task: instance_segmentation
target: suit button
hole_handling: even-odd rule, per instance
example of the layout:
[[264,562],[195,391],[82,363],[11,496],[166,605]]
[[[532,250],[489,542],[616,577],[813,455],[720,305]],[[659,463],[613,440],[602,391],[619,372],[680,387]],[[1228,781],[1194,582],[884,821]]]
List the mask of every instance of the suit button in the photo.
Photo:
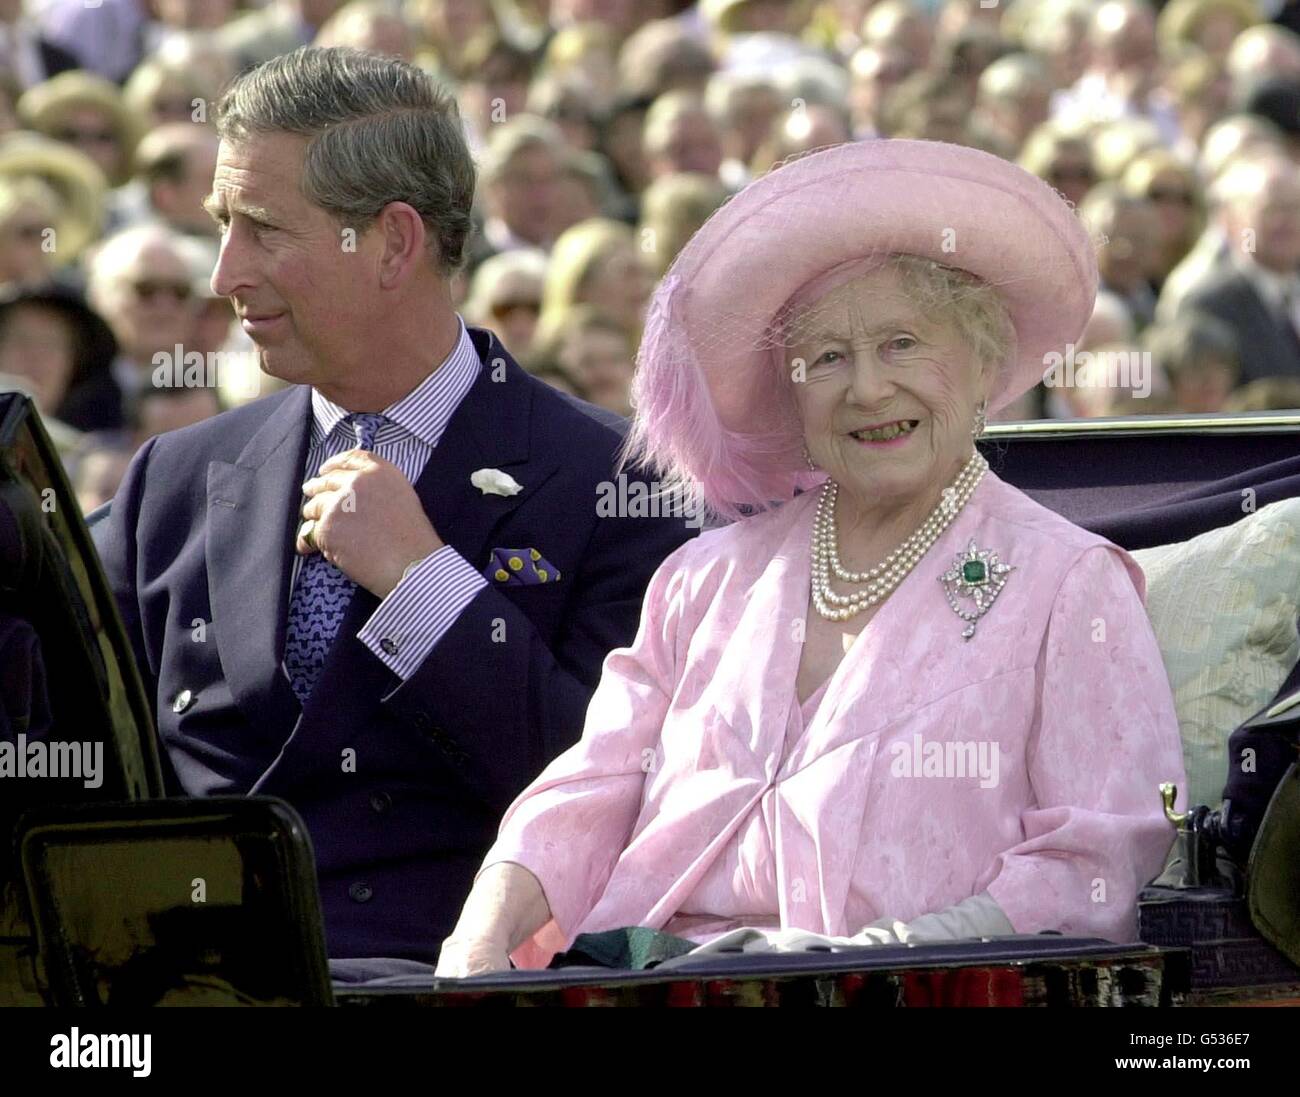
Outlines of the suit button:
[[398,652],[398,646],[391,638],[385,637],[380,640],[380,647],[383,652],[390,656],[395,656]]
[[389,793],[382,791],[370,794],[370,804],[374,812],[378,814],[383,814],[389,811],[392,805],[392,799]]
[[373,896],[373,890],[369,884],[358,882],[350,885],[348,891],[350,898],[359,903],[364,903],[369,901]]
[[431,722],[429,717],[425,712],[417,712],[411,717],[414,727],[421,732],[428,732],[430,727]]
[[182,713],[192,705],[194,696],[191,690],[187,689],[183,689],[175,697],[172,705],[172,709],[174,713],[178,714]]

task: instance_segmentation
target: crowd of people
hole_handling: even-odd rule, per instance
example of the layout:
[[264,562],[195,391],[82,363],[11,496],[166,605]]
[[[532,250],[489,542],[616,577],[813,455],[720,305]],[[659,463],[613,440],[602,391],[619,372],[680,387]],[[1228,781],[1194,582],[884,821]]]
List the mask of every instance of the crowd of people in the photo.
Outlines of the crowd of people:
[[1295,0],[1009,0],[408,0],[276,0],[246,11],[241,0],[0,0],[0,386],[29,392],[66,459],[85,509],[110,499],[133,452],[151,436],[201,420],[280,384],[258,371],[256,350],[210,282],[221,239],[202,201],[210,190],[219,147],[210,115],[222,88],[235,74],[302,45],[347,46],[410,60],[453,89],[479,170],[475,231],[454,293],[467,324],[491,328],[515,358],[546,382],[625,415],[650,293],[694,232],[734,193],[782,163],[825,146],[901,136],[961,144],[1016,162],[1073,202],[1097,247],[1102,291],[1069,364],[999,414],[1003,419],[1300,409],[1300,3]]

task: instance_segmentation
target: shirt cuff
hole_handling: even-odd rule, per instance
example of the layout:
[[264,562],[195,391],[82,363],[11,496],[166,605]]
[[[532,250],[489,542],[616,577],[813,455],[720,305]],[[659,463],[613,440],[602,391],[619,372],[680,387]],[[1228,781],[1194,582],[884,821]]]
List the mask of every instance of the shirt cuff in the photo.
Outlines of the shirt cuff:
[[403,681],[409,679],[467,606],[488,583],[453,547],[444,545],[412,567],[382,601],[356,637]]

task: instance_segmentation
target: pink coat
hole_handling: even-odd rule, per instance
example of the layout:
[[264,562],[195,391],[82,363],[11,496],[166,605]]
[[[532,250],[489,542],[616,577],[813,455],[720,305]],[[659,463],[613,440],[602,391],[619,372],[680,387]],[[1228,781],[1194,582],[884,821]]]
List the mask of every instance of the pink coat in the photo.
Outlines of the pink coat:
[[[1047,929],[1120,941],[1136,939],[1136,892],[1159,871],[1175,834],[1160,809],[1159,782],[1186,783],[1169,681],[1143,604],[1145,579],[1129,554],[1036,503],[989,471],[957,519],[863,629],[835,672],[808,727],[803,729],[794,685],[808,605],[813,491],[774,511],[699,536],[668,556],[651,581],[633,646],[609,653],[579,742],[554,760],[509,808],[483,866],[506,859],[529,867],[543,885],[554,919],[513,954],[520,966],[543,966],[577,934],[634,925],[664,928],[740,830],[767,819],[781,925],[849,936],[877,917],[910,919],[987,890],[1020,933]],[[1014,566],[1003,591],[968,642],[938,579],[972,540]],[[973,758],[993,759],[998,763],[976,774]]]

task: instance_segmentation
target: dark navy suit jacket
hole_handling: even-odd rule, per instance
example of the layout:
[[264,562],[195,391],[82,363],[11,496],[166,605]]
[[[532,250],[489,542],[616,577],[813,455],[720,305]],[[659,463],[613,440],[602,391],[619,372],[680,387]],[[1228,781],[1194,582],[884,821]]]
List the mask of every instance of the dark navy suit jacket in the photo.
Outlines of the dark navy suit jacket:
[[[256,793],[283,797],[302,814],[314,844],[330,956],[394,956],[434,962],[509,802],[558,753],[577,739],[606,653],[633,640],[645,585],[661,560],[694,532],[679,518],[597,517],[598,484],[611,480],[622,420],[558,393],[522,371],[487,330],[469,329],[484,368],[453,417],[414,488],[441,538],[483,572],[493,548],[536,549],[562,574],[559,583],[490,586],[479,593],[405,684],[354,637],[380,600],[358,586],[314,694],[301,707],[281,669],[294,542],[310,428],[310,388],[295,386],[185,429],[155,437],[137,455],[95,539],[156,710],[173,795]],[[500,468],[523,486],[514,497],[482,494],[469,478],[479,468]]]

